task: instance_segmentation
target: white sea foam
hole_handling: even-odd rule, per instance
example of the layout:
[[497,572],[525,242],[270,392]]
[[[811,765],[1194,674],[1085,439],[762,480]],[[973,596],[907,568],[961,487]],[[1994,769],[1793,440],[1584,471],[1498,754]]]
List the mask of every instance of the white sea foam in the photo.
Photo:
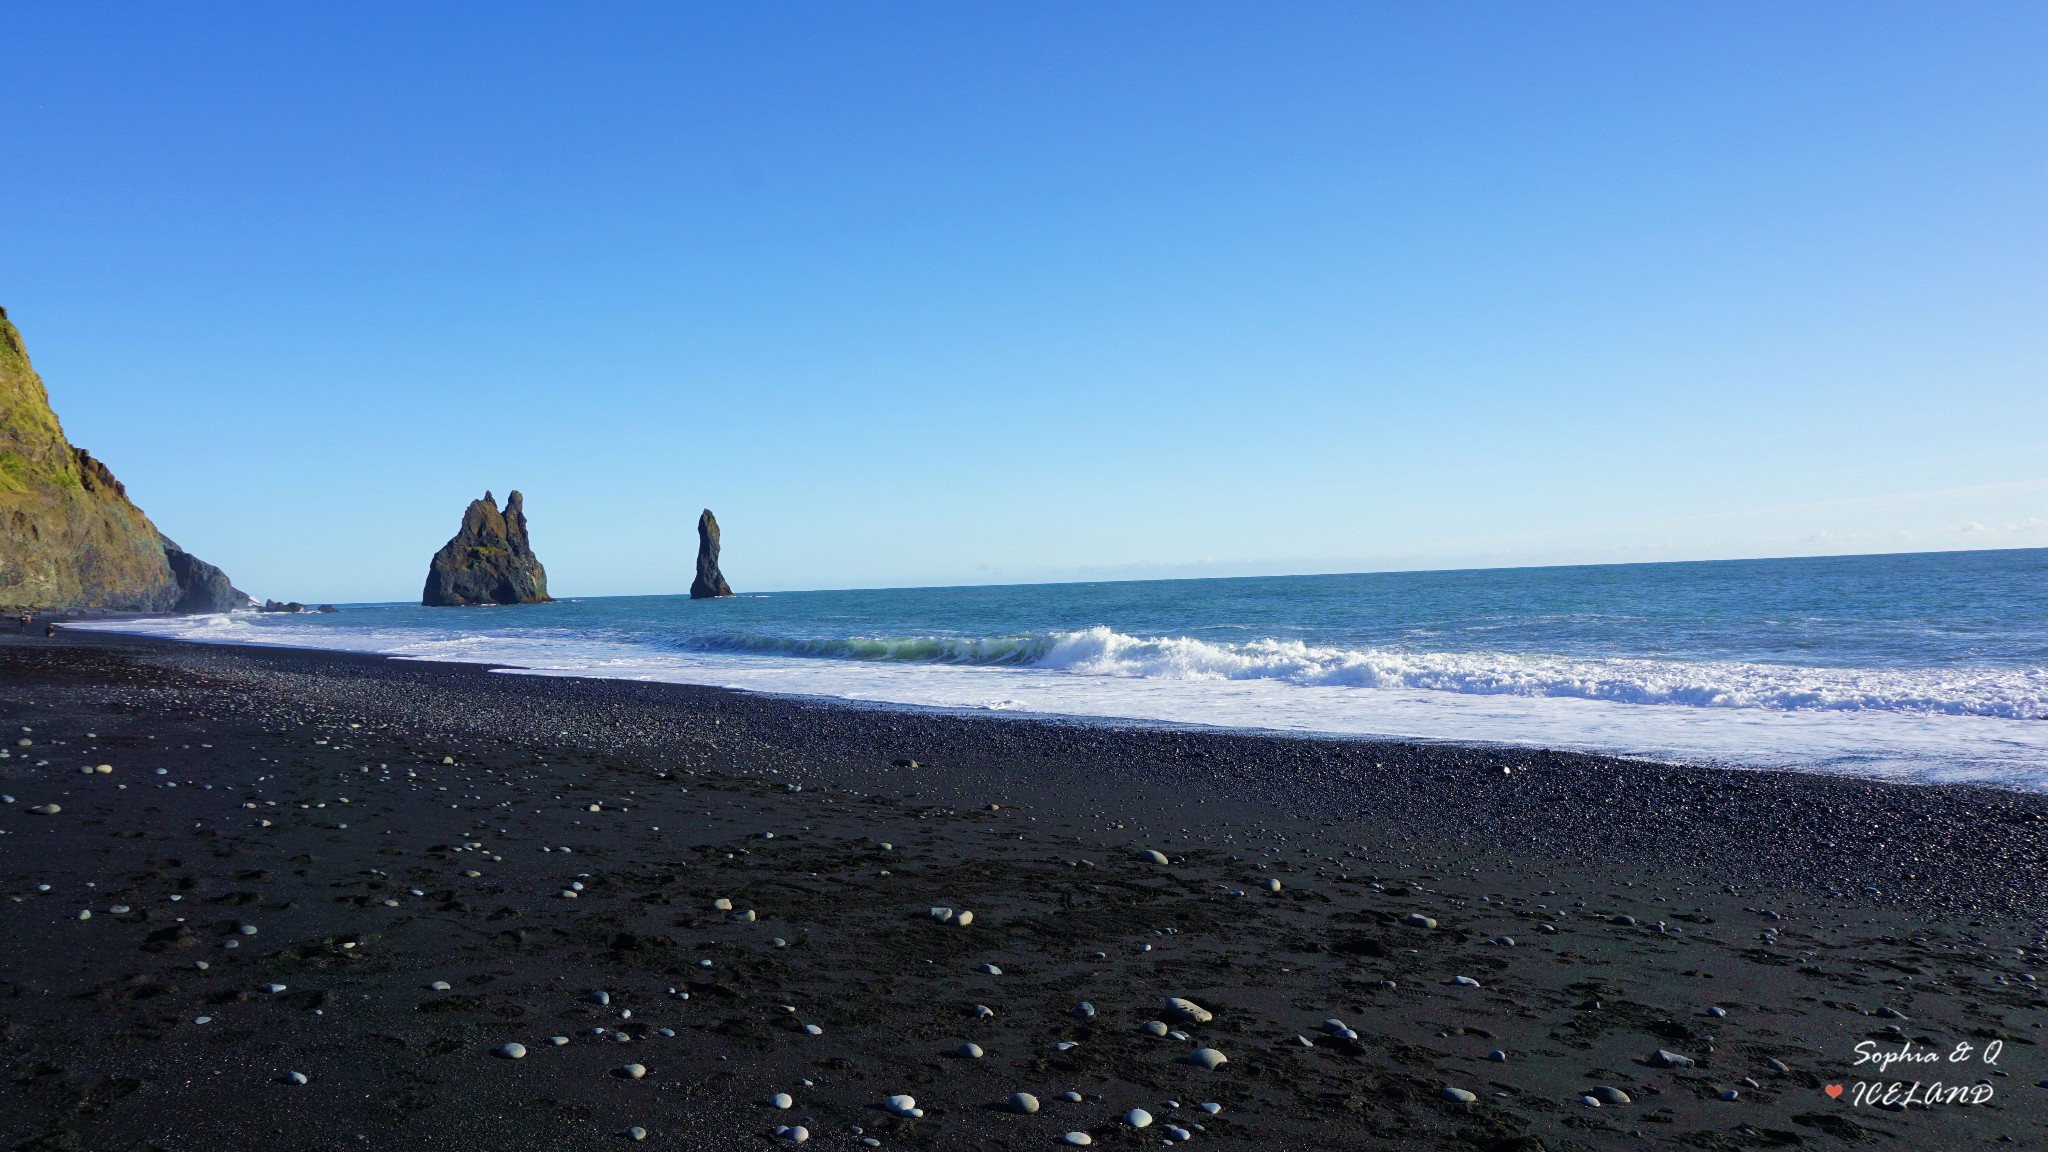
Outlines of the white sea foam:
[[1750,663],[1341,649],[1279,640],[1226,644],[1183,638],[1137,638],[1105,628],[987,640],[928,638],[789,641],[771,638],[657,643],[628,633],[569,629],[469,612],[457,627],[236,614],[101,623],[88,626],[196,640],[372,652],[415,659],[500,663],[533,673],[689,683],[889,704],[1196,724],[1334,735],[1378,735],[1584,749],[1741,766],[1778,766],[1925,781],[1971,781],[2048,791],[2048,677],[2041,669],[1836,669]]

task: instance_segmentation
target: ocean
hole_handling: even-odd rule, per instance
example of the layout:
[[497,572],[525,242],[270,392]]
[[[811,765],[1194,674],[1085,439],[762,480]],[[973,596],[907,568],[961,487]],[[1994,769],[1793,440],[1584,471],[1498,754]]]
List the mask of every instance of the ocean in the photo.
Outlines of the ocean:
[[897,706],[1223,727],[1333,736],[1365,735],[1588,750],[1733,767],[1778,767],[1925,782],[1974,782],[2048,792],[2048,549],[1433,572],[748,594],[706,602],[679,596],[567,598],[553,604],[467,609],[360,603],[331,615],[238,614],[93,622],[80,626],[190,640],[379,653],[410,659],[496,663],[525,673],[688,683]]

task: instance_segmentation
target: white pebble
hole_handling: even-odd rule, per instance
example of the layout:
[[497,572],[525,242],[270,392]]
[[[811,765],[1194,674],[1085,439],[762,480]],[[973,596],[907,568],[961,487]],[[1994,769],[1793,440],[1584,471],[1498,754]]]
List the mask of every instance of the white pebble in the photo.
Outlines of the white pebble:
[[973,1042],[967,1042],[960,1045],[955,1051],[958,1056],[969,1059],[982,1059],[985,1054],[984,1050],[977,1044]]
[[646,1069],[642,1064],[634,1063],[624,1065],[615,1070],[615,1074],[623,1078],[632,1079],[642,1079],[646,1074]]
[[912,1096],[899,1094],[887,1097],[884,1102],[884,1106],[887,1111],[899,1115],[909,1115],[917,1110],[917,1105],[915,1100]]
[[1150,1126],[1154,1119],[1150,1113],[1142,1109],[1133,1108],[1124,1115],[1123,1122],[1135,1129],[1140,1129]]
[[1074,1146],[1089,1146],[1093,1144],[1092,1137],[1086,1132],[1077,1130],[1066,1132],[1062,1138],[1067,1145]]
[[502,1058],[515,1060],[524,1058],[527,1054],[527,1050],[524,1045],[516,1042],[509,1042],[496,1049],[496,1054]]
[[1189,1062],[1209,1070],[1214,1070],[1227,1062],[1227,1057],[1218,1050],[1211,1048],[1200,1048],[1191,1053],[1188,1058]]
[[1040,1110],[1040,1103],[1034,1095],[1024,1092],[1018,1092],[1012,1094],[1008,1099],[1007,1105],[1012,1111],[1024,1114],[1034,1114]]
[[286,1073],[283,1078],[284,1082],[296,1085],[303,1085],[308,1083],[309,1078],[303,1073],[294,1071]]
[[778,1092],[771,1097],[770,1102],[771,1106],[777,1109],[784,1110],[792,1108],[795,1102],[793,1097],[787,1093]]

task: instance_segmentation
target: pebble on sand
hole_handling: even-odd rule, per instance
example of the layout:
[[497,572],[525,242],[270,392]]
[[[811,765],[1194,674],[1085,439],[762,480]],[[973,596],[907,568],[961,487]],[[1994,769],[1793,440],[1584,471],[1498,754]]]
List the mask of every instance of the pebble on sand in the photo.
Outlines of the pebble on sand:
[[627,1129],[626,1134],[629,1139],[636,1142],[644,1141],[648,1137],[648,1132],[644,1127],[636,1126],[632,1126]]
[[960,1058],[981,1060],[985,1055],[985,1051],[977,1044],[973,1042],[964,1042],[955,1051]]
[[772,1096],[769,1102],[772,1107],[781,1110],[786,1110],[792,1108],[794,1104],[794,1099],[789,1093],[779,1092]]
[[628,1079],[642,1079],[646,1074],[646,1066],[636,1063],[624,1065],[614,1070],[614,1075]]
[[773,1131],[774,1137],[786,1143],[798,1144],[808,1141],[810,1134],[809,1130],[801,1125],[778,1125]]
[[983,974],[999,976],[1003,974],[1002,969],[996,965],[991,963],[984,963],[976,969]]
[[883,1103],[885,1109],[893,1114],[901,1116],[922,1116],[922,1110],[918,1108],[914,1097],[902,1094],[888,1096]]
[[1475,1094],[1467,1090],[1453,1087],[1446,1087],[1441,1091],[1444,1098],[1451,1101],[1468,1104],[1475,1103],[1478,1098]]
[[1151,1020],[1140,1025],[1140,1030],[1151,1037],[1163,1038],[1168,1034],[1169,1028],[1165,1022],[1157,1020]]
[[1095,1016],[1096,1010],[1092,1003],[1084,1001],[1077,1004],[1072,1010],[1072,1014],[1078,1018],[1091,1018]]
[[452,985],[448,981],[442,980],[435,980],[429,986],[430,989],[436,991],[448,991],[452,989]]
[[1124,1123],[1135,1129],[1140,1129],[1150,1126],[1154,1119],[1150,1113],[1142,1109],[1133,1108],[1122,1117]]
[[1155,849],[1147,849],[1139,854],[1140,858],[1155,865],[1164,866],[1170,865],[1171,861],[1165,854]]
[[1624,1106],[1632,1103],[1632,1098],[1623,1090],[1607,1085],[1598,1085],[1592,1089],[1589,1094],[1599,1102],[1607,1105]]
[[1265,890],[1272,893],[1277,893],[1283,890],[1283,883],[1277,878],[1269,878],[1262,884]]
[[1022,1114],[1034,1114],[1040,1110],[1040,1103],[1034,1095],[1024,1092],[1015,1092],[1008,1098],[1006,1105],[1011,1111]]
[[1433,930],[1438,926],[1438,922],[1433,918],[1419,913],[1410,913],[1402,919],[1402,923],[1406,926],[1428,930]]
[[1168,1013],[1177,1019],[1199,1024],[1210,1023],[1214,1018],[1214,1013],[1192,1001],[1181,997],[1166,997],[1162,1001]]
[[1213,1070],[1228,1062],[1226,1056],[1218,1050],[1205,1047],[1194,1051],[1186,1057],[1186,1062],[1206,1069]]
[[1086,1131],[1068,1131],[1063,1135],[1062,1139],[1068,1146],[1089,1146],[1093,1144],[1092,1138]]
[[527,1050],[524,1045],[516,1042],[509,1042],[500,1046],[495,1050],[495,1054],[503,1059],[515,1060],[524,1058],[527,1054]]
[[1650,1055],[1645,1062],[1655,1067],[1670,1068],[1682,1068],[1694,1066],[1696,1062],[1691,1058],[1674,1052],[1659,1049]]
[[570,1041],[567,1036],[557,1035],[549,1037],[549,1043],[554,1046],[566,1046]]
[[308,1083],[309,1079],[304,1073],[293,1071],[285,1074],[281,1078],[282,1082],[295,1085],[303,1085]]
[[62,810],[60,806],[54,803],[48,803],[43,805],[34,807],[30,809],[31,813],[42,815],[54,815],[59,814]]
[[268,993],[275,994],[281,993],[287,990],[287,986],[280,983],[272,983],[264,986],[264,990]]

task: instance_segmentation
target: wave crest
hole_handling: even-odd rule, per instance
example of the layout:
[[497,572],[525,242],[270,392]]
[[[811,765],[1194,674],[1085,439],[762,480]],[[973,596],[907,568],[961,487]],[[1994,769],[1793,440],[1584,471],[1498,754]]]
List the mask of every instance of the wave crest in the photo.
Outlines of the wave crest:
[[1082,675],[1187,680],[1278,680],[1302,686],[1405,689],[1465,694],[1576,698],[1633,704],[1786,710],[1869,710],[2028,719],[2048,719],[2048,672],[2041,669],[1836,669],[1751,663],[1522,655],[1498,652],[1428,653],[1321,646],[1267,638],[1232,645],[1185,637],[1139,637],[1099,626],[1079,631],[990,638],[939,637],[792,639],[757,635],[700,638],[686,646],[700,650],[849,660],[1027,667]]

